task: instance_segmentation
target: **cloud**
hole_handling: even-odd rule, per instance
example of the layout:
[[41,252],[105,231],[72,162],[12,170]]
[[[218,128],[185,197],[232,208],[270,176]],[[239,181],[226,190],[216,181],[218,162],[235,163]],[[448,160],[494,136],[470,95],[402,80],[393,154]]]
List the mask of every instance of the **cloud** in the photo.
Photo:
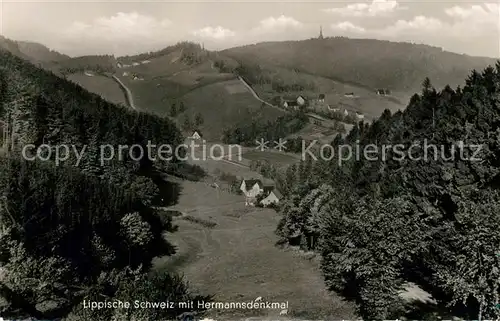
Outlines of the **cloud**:
[[112,16],[107,16],[99,17],[90,22],[75,21],[67,28],[61,32],[61,37],[67,47],[75,46],[79,46],[83,43],[97,52],[103,52],[119,54],[123,54],[123,51],[130,52],[134,52],[141,49],[146,50],[156,46],[166,44],[175,34],[173,31],[173,23],[168,19],[164,19],[160,20],[150,16],[140,14],[136,12],[119,12]]
[[435,18],[419,15],[410,20],[397,20],[394,24],[387,27],[377,32],[389,36],[397,36],[407,32],[414,33],[412,32],[424,33],[429,31],[434,32],[442,29],[445,26],[441,20]]
[[500,5],[497,3],[485,3],[481,5],[472,5],[468,7],[456,6],[446,9],[445,12],[453,21],[449,23],[450,31],[456,36],[474,36],[472,37],[480,36],[484,37],[487,36],[496,37],[496,41],[498,41],[500,30]]
[[490,22],[494,21],[498,22],[500,12],[500,8],[499,4],[495,3],[485,3],[481,5],[473,5],[467,8],[466,7],[456,6],[449,8],[445,9],[445,13],[449,16],[456,19],[463,20],[470,19],[478,21],[485,20]]
[[[409,19],[400,19],[385,27],[374,29],[366,29],[362,36],[367,37],[395,41],[401,41],[418,42],[442,47],[448,50],[475,55],[487,55],[493,57],[500,57],[500,28],[499,24],[500,8],[499,4],[493,3],[485,3],[466,6],[455,6],[444,9],[445,18],[439,19],[434,17],[419,15]],[[356,36],[362,28],[349,22],[332,25],[333,30],[342,30],[347,35]],[[478,41],[486,38],[490,41]]]
[[345,22],[340,22],[336,24],[333,24],[330,26],[332,30],[336,31],[340,31],[356,33],[363,33],[367,30],[366,29],[360,26],[355,25],[352,23],[348,21],[343,21]]
[[399,3],[395,0],[374,0],[370,3],[356,3],[345,6],[346,7],[324,9],[323,11],[329,13],[343,16],[348,17],[372,17],[390,14],[398,10],[405,9],[399,5]]
[[224,28],[220,26],[214,27],[210,27],[210,26],[192,32],[193,35],[199,37],[203,38],[207,38],[215,40],[223,40],[230,37],[234,37],[236,34],[235,32],[229,29]]
[[122,39],[132,39],[135,37],[142,37],[151,38],[159,34],[172,25],[171,21],[167,19],[161,20],[157,20],[153,17],[142,15],[136,12],[127,13],[119,12],[115,15],[110,17],[100,17],[96,19],[91,23],[87,23],[76,21],[66,30],[66,34],[71,36],[91,38]]
[[481,5],[472,5],[467,7],[459,6],[455,6],[445,9],[444,12],[452,21],[440,20],[436,18],[423,16],[417,16],[410,20],[399,20],[379,32],[389,36],[395,36],[403,34],[419,34],[423,36],[436,36],[436,32],[449,38],[471,39],[472,38],[490,36],[498,43],[499,33],[500,6],[495,3],[485,3]]
[[292,17],[289,17],[282,15],[276,18],[274,17],[269,17],[260,21],[259,25],[253,30],[256,31],[266,32],[273,31],[280,31],[286,29],[295,28],[299,28],[303,27],[303,23],[297,20]]

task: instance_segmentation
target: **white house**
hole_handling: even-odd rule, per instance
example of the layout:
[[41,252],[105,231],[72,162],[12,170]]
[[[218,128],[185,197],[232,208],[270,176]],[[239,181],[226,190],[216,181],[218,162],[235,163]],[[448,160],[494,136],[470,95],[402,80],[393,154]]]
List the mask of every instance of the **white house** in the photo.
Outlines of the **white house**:
[[346,97],[353,98],[354,97],[354,93],[352,92],[350,93],[345,93],[344,96]]
[[132,65],[133,66],[138,66],[141,64],[137,62],[133,62]]
[[319,94],[318,98],[318,102],[323,103],[325,102],[325,94]]
[[125,73],[124,71],[122,75],[125,76],[129,76],[129,72],[125,71]]
[[201,139],[201,136],[199,132],[198,131],[194,131],[194,132],[190,138],[194,140],[198,140]]
[[116,66],[118,67],[116,68],[122,68],[123,66],[124,65],[120,62],[117,62]]
[[145,60],[140,63],[144,64],[147,64],[151,62],[150,60]]
[[386,89],[377,89],[376,91],[377,95],[379,95],[386,96],[390,94],[390,90]]
[[259,180],[249,179],[251,180],[243,180],[240,186],[240,190],[242,191],[245,196],[245,205],[248,206],[254,206],[257,196],[263,192],[264,192],[263,183]]
[[343,111],[344,116],[348,116],[349,114],[348,110],[346,109],[344,109],[344,113]]
[[254,206],[258,196],[263,194],[264,198],[259,202],[263,207],[268,206],[272,204],[278,204],[281,197],[282,197],[280,193],[272,186],[264,186],[262,182],[259,180],[250,179],[252,180],[243,180],[241,184],[240,189],[245,196],[245,206]]
[[356,116],[358,120],[360,120],[364,119],[364,114],[356,112]]
[[[282,196],[281,195],[276,189],[272,188],[269,191],[269,192],[265,198],[261,200],[260,204],[266,207],[272,204],[278,204]],[[264,188],[265,191],[263,192],[266,192],[266,188]]]
[[298,109],[300,105],[301,106],[304,106],[306,102],[306,98],[304,96],[300,95],[294,98],[290,97],[283,98],[283,107],[286,108],[291,108]]
[[299,95],[296,99],[296,101],[299,106],[303,106],[305,104],[306,100],[303,96]]
[[94,74],[88,71],[86,71],[83,73],[87,76],[92,77],[94,76]]
[[340,108],[334,108],[330,105],[328,105],[328,110],[336,113],[339,112],[340,112]]
[[286,101],[283,103],[283,107],[286,108],[292,108],[297,110],[299,106],[299,105],[296,101],[292,100],[290,101]]

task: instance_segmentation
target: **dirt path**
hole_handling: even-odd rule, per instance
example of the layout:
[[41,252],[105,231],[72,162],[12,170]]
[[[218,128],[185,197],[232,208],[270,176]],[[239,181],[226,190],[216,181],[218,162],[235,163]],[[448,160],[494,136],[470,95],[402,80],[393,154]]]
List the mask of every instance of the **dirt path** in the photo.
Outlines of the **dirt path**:
[[244,206],[243,196],[221,191],[219,196],[213,188],[202,183],[184,181],[182,185],[182,191],[178,203],[174,208],[198,218],[213,221],[218,225],[213,228],[208,228],[188,221],[180,220],[174,222],[180,227],[177,232],[167,235],[167,239],[178,246],[179,252],[171,257],[161,258],[155,265],[156,270],[175,268],[182,273],[197,292],[215,295],[215,302],[247,302],[261,296],[268,302],[289,302],[288,316],[279,316],[281,309],[259,309],[209,310],[208,317],[219,321],[226,320],[280,320],[284,321],[314,319],[327,317],[331,319],[355,319],[353,305],[327,290],[318,264],[293,251],[285,251],[275,246],[278,239],[274,231],[281,216],[271,209],[261,209]]
[[129,106],[130,107],[135,110],[137,110],[136,106],[135,106],[132,94],[130,90],[116,75],[112,75],[112,78],[117,82],[124,92],[126,97],[126,100]]
[[281,111],[283,111],[283,109],[275,105],[273,105],[260,98],[253,88],[240,76],[238,76],[238,78],[242,83],[250,92],[253,95],[255,99],[268,106],[274,108],[278,109]]

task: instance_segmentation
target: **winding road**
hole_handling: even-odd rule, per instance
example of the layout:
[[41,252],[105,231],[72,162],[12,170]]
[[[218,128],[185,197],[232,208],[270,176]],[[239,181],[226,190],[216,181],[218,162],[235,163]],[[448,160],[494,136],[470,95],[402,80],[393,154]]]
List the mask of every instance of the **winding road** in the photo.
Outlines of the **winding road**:
[[124,92],[126,97],[126,100],[129,106],[130,107],[135,110],[137,110],[136,106],[135,106],[132,94],[130,90],[116,75],[112,75],[112,78],[117,82]]
[[261,99],[251,86],[240,76],[238,76],[238,78],[242,83],[250,92],[253,95],[255,99],[268,106],[271,107],[278,109],[281,111],[283,111],[283,109],[277,106],[265,101],[266,100]]

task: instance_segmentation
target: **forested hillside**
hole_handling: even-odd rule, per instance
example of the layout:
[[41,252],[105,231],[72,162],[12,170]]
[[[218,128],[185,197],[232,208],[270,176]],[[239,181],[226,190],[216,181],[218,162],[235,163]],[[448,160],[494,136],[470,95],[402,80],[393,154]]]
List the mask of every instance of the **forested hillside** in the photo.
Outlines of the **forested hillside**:
[[[500,63],[481,72],[473,71],[466,79],[465,86],[454,89],[448,86],[439,92],[433,88],[429,79],[424,80],[422,92],[414,95],[405,111],[392,114],[387,110],[375,123],[355,126],[344,141],[339,136],[332,145],[346,144],[355,149],[358,139],[361,152],[369,143],[378,146],[377,160],[353,157],[339,166],[337,153],[330,161],[310,158],[284,172],[278,181],[288,196],[281,209],[283,216],[277,231],[285,243],[300,245],[304,249],[316,251],[322,258],[322,267],[327,285],[334,291],[346,293],[358,303],[360,315],[369,320],[393,319],[410,312],[417,313],[415,319],[429,319],[403,302],[398,293],[406,282],[413,282],[432,294],[440,305],[447,308],[450,314],[459,315],[467,319],[492,319],[500,317],[500,233],[499,199],[500,147]],[[388,150],[384,159],[381,153],[382,146],[394,146],[400,144],[401,148]],[[410,151],[409,147],[414,144],[421,147]],[[424,141],[429,146],[426,154]]]
[[489,64],[494,64],[494,59],[467,56],[444,51],[440,48],[422,45],[366,39],[351,39],[343,37],[321,39],[313,39],[300,41],[268,42],[227,49],[220,54],[231,57],[247,65],[258,64],[262,66],[266,65],[286,68],[320,76],[370,89],[387,88],[394,91],[415,92],[419,87],[422,80],[426,77],[433,79],[435,86],[441,88],[448,84],[454,87],[460,84],[470,70],[475,69],[483,69]]
[[27,60],[33,63],[38,64],[42,64],[47,67],[57,62],[65,60],[70,59],[70,57],[50,49],[43,45],[38,43],[25,41],[17,41],[6,38],[0,35],[0,48],[9,52],[19,57]]
[[[170,218],[161,216],[150,207],[159,193],[158,186],[146,175],[154,169],[168,169],[170,163],[134,160],[127,153],[101,165],[98,155],[100,146],[107,144],[111,146],[139,144],[144,147],[148,143],[178,145],[183,139],[178,129],[169,120],[147,114],[134,112],[114,105],[72,83],[36,67],[2,50],[0,54],[0,100],[2,108],[0,118],[12,124],[16,142],[14,150],[0,159],[0,316],[10,318],[23,318],[81,320],[147,320],[172,319],[183,311],[177,309],[122,309],[118,307],[97,310],[83,309],[82,300],[105,301],[120,300],[165,301],[172,298],[188,300],[202,298],[190,293],[183,280],[176,275],[162,274],[151,274],[149,268],[154,257],[173,253],[173,247],[165,241],[163,233],[175,231]],[[37,160],[29,161],[22,158],[18,151],[27,144],[59,146],[65,143],[80,151],[87,145],[87,150],[79,164],[74,155],[57,166],[53,156],[46,161]],[[164,199],[164,204],[174,200]]]
[[21,52],[25,55],[29,57],[35,62],[56,62],[71,58],[68,56],[60,53],[56,51],[52,50],[41,44],[33,42],[23,41],[17,41],[18,45]]

